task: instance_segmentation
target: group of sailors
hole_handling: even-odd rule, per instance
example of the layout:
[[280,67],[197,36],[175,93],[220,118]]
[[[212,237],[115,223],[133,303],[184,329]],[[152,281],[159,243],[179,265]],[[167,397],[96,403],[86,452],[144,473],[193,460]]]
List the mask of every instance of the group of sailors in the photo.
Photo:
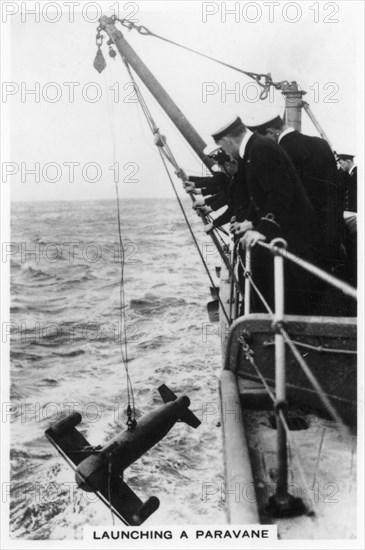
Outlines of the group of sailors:
[[[256,246],[259,241],[269,242],[279,237],[287,241],[288,251],[356,286],[357,260],[356,222],[357,202],[357,175],[353,155],[342,154],[336,155],[325,140],[300,133],[290,126],[279,116],[243,121],[239,116],[212,134],[214,144],[204,151],[213,159],[218,169],[209,178],[181,175],[186,192],[195,195],[194,208],[206,215],[225,207],[224,211],[204,228],[207,233],[228,223],[242,255],[248,246],[252,249],[251,272],[256,285],[260,288],[270,306],[274,305],[273,274],[268,262],[268,252],[264,247]],[[291,262],[285,262],[285,290],[286,312],[294,314],[310,314],[318,312],[317,308],[328,288],[323,282]],[[332,305],[325,314],[333,315],[346,314],[346,311],[336,311],[336,300],[332,300]],[[256,298],[252,305],[254,311],[265,311],[262,302]]]

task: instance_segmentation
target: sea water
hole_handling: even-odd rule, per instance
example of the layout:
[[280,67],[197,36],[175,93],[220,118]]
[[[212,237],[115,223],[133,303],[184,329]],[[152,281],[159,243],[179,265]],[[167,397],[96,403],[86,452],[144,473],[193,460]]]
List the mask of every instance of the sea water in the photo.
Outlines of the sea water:
[[[125,371],[121,358],[120,278],[121,274],[116,202],[110,201],[13,203],[11,215],[11,309],[10,402],[5,405],[11,424],[10,477],[2,502],[10,502],[11,537],[29,539],[81,539],[83,525],[112,525],[111,511],[92,494],[77,489],[73,471],[44,436],[44,431],[55,421],[74,410],[81,411],[83,421],[79,428],[92,445],[104,444],[118,432],[125,429],[127,400]],[[124,277],[125,309],[130,374],[133,385],[137,416],[147,413],[163,403],[156,389],[164,382],[178,395],[189,395],[191,408],[203,423],[197,430],[178,422],[166,437],[126,471],[124,479],[143,501],[153,494],[160,499],[161,507],[148,521],[148,525],[214,524],[226,522],[224,510],[222,439],[218,394],[218,381],[221,364],[219,325],[209,324],[206,305],[211,299],[208,279],[176,201],[167,199],[130,199],[120,201],[121,227],[125,257]],[[213,273],[220,261],[198,218],[191,212],[189,216],[202,251]]]

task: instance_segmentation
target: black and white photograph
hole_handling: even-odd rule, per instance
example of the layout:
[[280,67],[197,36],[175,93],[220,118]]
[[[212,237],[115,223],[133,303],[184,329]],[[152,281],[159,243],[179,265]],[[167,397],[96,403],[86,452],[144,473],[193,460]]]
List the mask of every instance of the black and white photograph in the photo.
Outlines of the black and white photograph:
[[241,1],[164,0],[47,2],[1,1],[1,443],[1,543],[4,550],[51,548],[200,549],[364,549],[364,377],[363,373],[364,133],[364,4],[361,0]]

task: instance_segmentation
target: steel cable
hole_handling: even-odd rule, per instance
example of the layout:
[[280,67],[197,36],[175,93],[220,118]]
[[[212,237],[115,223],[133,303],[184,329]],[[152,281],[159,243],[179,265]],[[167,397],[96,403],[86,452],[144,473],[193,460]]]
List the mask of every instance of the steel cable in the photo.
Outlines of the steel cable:
[[[331,403],[320,384],[312,372],[309,366],[300,353],[284,328],[278,323],[276,323],[277,329],[282,335],[286,343],[290,348],[297,361],[318,395],[327,411],[333,419],[340,427],[343,433],[347,435],[349,434],[349,430]],[[257,287],[254,282],[251,274],[246,269],[238,252],[238,258],[246,276],[267,310],[273,321],[275,322],[274,313]],[[268,244],[265,248],[272,250]]]

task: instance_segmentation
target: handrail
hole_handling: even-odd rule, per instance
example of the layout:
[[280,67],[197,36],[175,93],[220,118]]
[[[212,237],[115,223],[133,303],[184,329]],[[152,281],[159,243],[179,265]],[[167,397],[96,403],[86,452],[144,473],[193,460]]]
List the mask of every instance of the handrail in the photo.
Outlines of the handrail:
[[305,260],[291,253],[287,250],[281,248],[272,243],[268,244],[258,240],[257,244],[271,251],[273,254],[281,256],[295,263],[304,269],[341,291],[345,294],[357,300],[357,291],[354,287],[332,275],[328,274],[327,272]]
[[[277,427],[277,453],[278,475],[275,493],[269,499],[269,507],[273,514],[283,517],[291,514],[294,508],[303,512],[304,506],[302,500],[291,495],[288,490],[288,460],[287,437],[288,427],[283,413],[286,403],[286,358],[285,348],[287,344],[294,356],[333,419],[337,422],[344,434],[348,433],[347,427],[343,424],[342,420],[328,398],[307,364],[284,328],[285,316],[284,291],[285,287],[284,274],[284,259],[288,259],[350,296],[356,299],[357,295],[356,291],[353,287],[296,256],[286,250],[287,244],[283,239],[275,239],[269,244],[258,241],[259,245],[271,251],[274,256],[274,281],[275,307],[273,311],[265,304],[274,322],[275,334],[275,391],[274,404]],[[259,291],[253,281],[248,264],[251,264],[250,249],[246,247],[246,267],[243,263],[239,254],[237,255],[246,276],[245,293],[245,300],[249,299],[248,285],[252,284],[257,293]],[[249,313],[249,305],[245,304],[245,316]],[[259,293],[260,298],[264,300],[263,296]],[[255,369],[259,369],[254,363]]]
[[[282,339],[289,346],[300,366],[317,393],[328,412],[335,422],[342,426],[343,433],[348,431],[339,416],[300,353],[296,347],[297,342],[293,342],[283,326],[283,322],[285,322],[284,303],[284,260],[288,253],[292,258],[296,259],[296,257],[285,250],[287,245],[285,240],[278,238],[272,241],[269,245],[261,242],[257,243],[274,253],[274,283],[275,305],[274,311],[272,310],[262,294],[255,284],[251,275],[246,269],[239,254],[238,256],[239,260],[245,274],[267,310],[273,321],[275,329],[275,346],[276,353],[283,344]],[[280,350],[278,361],[275,362],[285,363],[284,354]],[[282,374],[283,371],[278,371],[281,378],[285,381],[285,375]],[[329,275],[329,277],[339,283],[343,282]],[[284,385],[281,381],[280,386],[280,394]],[[280,334],[282,338],[280,341],[276,337]],[[328,275],[323,270],[319,270],[325,275]],[[315,268],[308,262],[303,262]],[[278,393],[276,397],[278,400]]]
[[[275,334],[275,410],[277,426],[277,454],[278,462],[276,491],[271,500],[271,505],[275,508],[288,509],[292,503],[293,498],[288,491],[288,460],[286,431],[279,412],[286,406],[286,354],[285,341],[283,336],[278,329]],[[284,264],[284,260],[282,256],[275,254],[274,259],[274,273],[275,303],[274,322],[279,329],[285,319],[284,310],[285,306],[284,293],[285,295]],[[285,249],[287,245],[285,241],[281,239],[276,239],[277,246]]]
[[247,247],[246,251],[245,264],[246,271],[245,272],[245,284],[244,307],[244,314],[247,315],[250,313],[251,291],[250,277],[251,273],[251,249]]

